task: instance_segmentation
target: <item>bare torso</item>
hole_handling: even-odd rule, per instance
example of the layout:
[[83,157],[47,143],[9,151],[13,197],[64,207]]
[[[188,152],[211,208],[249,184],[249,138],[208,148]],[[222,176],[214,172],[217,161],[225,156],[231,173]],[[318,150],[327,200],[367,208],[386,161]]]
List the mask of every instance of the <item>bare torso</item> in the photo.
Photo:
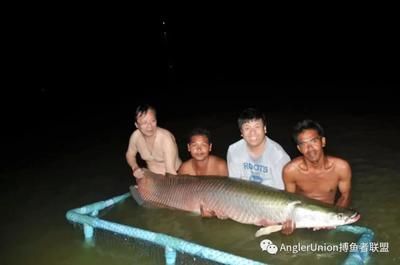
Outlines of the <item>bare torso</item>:
[[284,169],[284,174],[285,186],[288,191],[304,195],[304,196],[322,201],[332,204],[334,203],[337,190],[341,181],[349,175],[347,162],[339,158],[329,156],[325,156],[319,165],[313,166],[312,164],[306,163],[303,157],[299,157],[291,161]]
[[[166,163],[171,163],[173,168],[176,172],[181,164],[181,161],[177,153],[177,148],[176,144],[175,139],[172,134],[168,131],[162,128],[157,128],[157,132],[155,134],[153,138],[147,139],[137,130],[133,133],[131,142],[133,146],[130,148],[136,149],[140,155],[142,159],[146,162],[148,169],[153,172],[159,174],[166,174]],[[173,161],[168,161],[172,157]]]
[[226,161],[214,155],[209,155],[206,161],[197,161],[192,158],[187,161],[183,163],[178,172],[179,174],[192,175],[202,175],[227,176],[228,174],[227,168]]

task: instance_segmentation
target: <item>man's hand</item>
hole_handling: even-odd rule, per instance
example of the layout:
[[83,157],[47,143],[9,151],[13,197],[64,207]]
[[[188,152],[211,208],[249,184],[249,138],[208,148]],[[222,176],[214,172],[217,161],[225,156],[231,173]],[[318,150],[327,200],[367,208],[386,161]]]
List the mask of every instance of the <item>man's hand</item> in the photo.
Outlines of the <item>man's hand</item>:
[[289,219],[282,223],[282,228],[281,233],[287,235],[288,235],[292,234],[296,227],[295,228],[295,223],[294,221]]
[[142,169],[140,168],[135,168],[132,172],[133,176],[139,179],[144,177],[144,173]]

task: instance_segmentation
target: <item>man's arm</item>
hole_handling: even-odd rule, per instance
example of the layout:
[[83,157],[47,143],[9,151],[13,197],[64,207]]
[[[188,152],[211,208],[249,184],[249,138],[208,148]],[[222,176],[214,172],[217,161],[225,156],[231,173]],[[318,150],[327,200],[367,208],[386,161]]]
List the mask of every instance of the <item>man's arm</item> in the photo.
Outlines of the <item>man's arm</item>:
[[[295,193],[296,189],[296,184],[294,175],[292,171],[293,171],[293,164],[289,162],[283,169],[283,180],[285,188],[285,191],[293,193]],[[295,229],[295,225],[294,221],[289,219],[282,223],[282,231],[281,229],[282,234],[288,235],[292,234]]]
[[285,191],[293,193],[297,192],[296,191],[296,186],[295,175],[293,171],[293,167],[292,163],[288,163],[283,169],[283,180],[285,188]]
[[352,174],[350,166],[346,161],[343,161],[343,162],[339,168],[340,172],[339,171],[340,178],[339,176],[338,188],[340,193],[340,197],[339,197],[337,202],[336,205],[342,207],[347,207],[350,205],[351,197],[351,180]]
[[185,175],[190,174],[189,169],[189,165],[188,161],[191,161],[189,160],[185,162],[181,164],[181,165],[177,173],[183,175]]
[[274,174],[275,182],[276,183],[278,188],[282,190],[284,190],[283,171],[283,169],[288,162],[290,162],[290,158],[288,155],[284,154],[283,154],[281,158],[275,163],[275,167],[273,170]]
[[126,153],[126,158],[127,162],[131,168],[132,170],[132,174],[134,174],[134,171],[139,168],[139,167],[136,160],[137,149],[135,144],[134,142],[134,138],[133,134],[132,134],[129,141],[128,149]]
[[228,170],[227,164],[225,160],[221,159],[220,158],[220,163],[218,165],[218,171],[221,176],[227,176],[229,175]]
[[172,138],[166,137],[164,143],[163,141],[164,147],[164,153],[165,165],[165,169],[166,173],[172,174],[176,175],[177,173],[176,162],[178,158],[178,149],[175,140]]
[[233,162],[233,157],[235,155],[231,153],[233,153],[231,148],[229,146],[227,154],[227,158],[228,176],[231,177],[236,178],[240,178],[240,170],[238,166],[238,165]]

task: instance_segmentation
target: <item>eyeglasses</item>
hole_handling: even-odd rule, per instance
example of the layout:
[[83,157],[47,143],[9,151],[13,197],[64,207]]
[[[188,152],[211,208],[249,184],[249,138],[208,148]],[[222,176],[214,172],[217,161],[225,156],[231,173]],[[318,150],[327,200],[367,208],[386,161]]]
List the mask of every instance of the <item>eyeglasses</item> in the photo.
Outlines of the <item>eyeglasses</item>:
[[316,144],[320,142],[318,141],[322,138],[319,136],[318,136],[316,137],[315,137],[311,139],[305,141],[299,142],[298,141],[298,146],[301,147],[303,147],[309,144],[313,145],[317,145]]

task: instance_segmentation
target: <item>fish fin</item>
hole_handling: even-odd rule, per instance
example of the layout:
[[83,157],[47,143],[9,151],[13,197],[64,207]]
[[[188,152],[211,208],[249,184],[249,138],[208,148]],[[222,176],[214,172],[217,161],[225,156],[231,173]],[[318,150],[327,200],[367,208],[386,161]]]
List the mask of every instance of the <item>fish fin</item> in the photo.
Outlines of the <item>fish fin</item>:
[[216,216],[215,212],[207,209],[202,206],[204,205],[200,205],[200,213],[202,217],[212,217]]
[[142,206],[144,203],[144,201],[138,191],[136,186],[131,186],[130,187],[129,186],[130,192],[135,201],[139,204],[138,205]]
[[273,225],[265,227],[259,229],[255,234],[255,237],[259,237],[263,235],[267,235],[272,233],[275,232],[282,230],[282,225]]
[[219,219],[223,220],[228,219],[228,216],[224,215],[221,214],[221,213],[211,210],[210,210],[206,208],[202,205],[200,205],[200,213],[202,217],[215,217],[215,216]]
[[302,203],[301,201],[297,200],[298,201],[293,201],[289,203],[287,207],[292,210],[296,207],[295,206]]
[[222,215],[217,215],[219,214],[216,215],[218,219],[224,220],[228,219],[228,216]]
[[297,200],[298,201],[293,201],[288,204],[285,210],[285,215],[287,220],[292,219],[293,219],[293,216],[294,210],[296,206],[297,205],[302,203],[301,201]]

